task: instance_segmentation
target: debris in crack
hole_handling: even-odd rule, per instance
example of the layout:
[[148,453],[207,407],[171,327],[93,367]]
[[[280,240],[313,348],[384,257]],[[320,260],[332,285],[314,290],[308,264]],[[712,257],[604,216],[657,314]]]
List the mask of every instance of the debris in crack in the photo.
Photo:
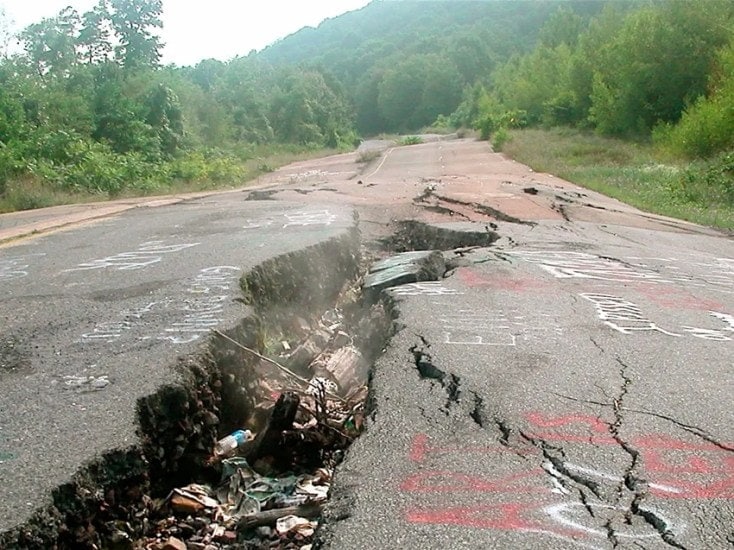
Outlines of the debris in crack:
[[249,192],[245,200],[250,201],[271,200],[274,195],[281,191],[278,189],[271,189],[269,190],[256,190]]
[[397,252],[401,252],[421,250],[451,250],[457,248],[477,246],[482,247],[489,247],[500,238],[496,232],[486,227],[484,231],[458,231],[410,220],[399,222],[397,231],[391,236],[382,240],[383,248]]
[[537,188],[533,187],[524,187],[522,191],[527,194],[533,195],[537,195],[539,192]]
[[419,251],[405,252],[378,262],[372,265],[364,279],[363,286],[367,299],[375,301],[381,291],[387,288],[404,284],[422,281],[435,281],[443,277],[446,271],[446,263],[440,251],[433,250]]

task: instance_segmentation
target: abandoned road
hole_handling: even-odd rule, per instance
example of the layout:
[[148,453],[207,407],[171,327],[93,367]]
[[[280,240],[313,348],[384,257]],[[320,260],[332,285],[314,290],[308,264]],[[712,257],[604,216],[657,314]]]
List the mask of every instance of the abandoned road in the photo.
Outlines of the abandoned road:
[[250,310],[242,304],[241,274],[270,259],[350,234],[354,223],[351,209],[334,206],[316,209],[295,203],[266,203],[247,201],[241,193],[228,193],[157,208],[136,208],[80,226],[68,226],[60,232],[14,241],[0,250],[0,290],[3,304],[0,316],[0,476],[0,530],[6,530],[28,520],[36,510],[50,502],[52,490],[68,481],[80,466],[109,451],[131,447],[138,442],[137,402],[163,386],[181,382],[174,369],[179,355],[191,354],[204,345],[212,329],[236,329]]
[[[372,414],[365,433],[352,445],[337,473],[317,544],[333,549],[390,548],[731,548],[734,542],[734,243],[730,237],[700,226],[652,215],[493,154],[486,143],[454,139],[403,147],[386,147],[380,157],[362,165],[354,153],[294,164],[264,177],[257,188],[120,211],[30,237],[18,236],[19,217],[0,219],[0,231],[17,231],[0,250],[0,464],[0,532],[18,528],[59,496],[51,492],[95,456],[140,445],[139,401],[176,379],[176,358],[201,353],[212,327],[233,332],[250,313],[242,303],[239,276],[268,260],[347,237],[358,224],[364,251],[378,258],[389,254],[382,248],[407,219],[444,231],[486,233],[494,245],[443,250],[451,269],[443,279],[401,285],[385,291],[400,327],[371,371]],[[23,227],[55,225],[39,211]]]

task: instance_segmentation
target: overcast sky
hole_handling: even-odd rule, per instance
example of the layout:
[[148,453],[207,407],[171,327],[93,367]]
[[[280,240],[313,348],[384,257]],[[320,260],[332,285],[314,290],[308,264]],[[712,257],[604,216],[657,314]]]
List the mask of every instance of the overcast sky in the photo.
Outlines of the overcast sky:
[[[191,65],[204,58],[230,59],[238,55],[245,55],[254,49],[258,50],[306,26],[317,26],[322,20],[368,5],[368,0],[163,0],[163,26],[162,37],[166,45],[163,51],[163,63],[175,63],[179,65]],[[81,13],[88,10],[96,4],[98,0],[0,0],[0,5],[14,22],[14,29],[19,30],[46,17],[54,16],[63,8],[70,5]]]

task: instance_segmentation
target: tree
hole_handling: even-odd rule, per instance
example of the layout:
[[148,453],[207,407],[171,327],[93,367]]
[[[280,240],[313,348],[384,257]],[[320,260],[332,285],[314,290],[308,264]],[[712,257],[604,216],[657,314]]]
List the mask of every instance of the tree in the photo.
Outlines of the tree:
[[76,47],[76,39],[80,23],[79,14],[70,7],[67,7],[54,17],[44,19],[40,22],[29,26],[22,32],[21,37],[27,54],[36,71],[42,78],[49,74],[56,76],[61,76],[67,73],[77,62]]
[[96,6],[90,11],[84,13],[82,17],[82,26],[77,39],[77,44],[81,59],[90,64],[107,62],[110,59],[113,48],[110,42],[111,34],[110,5],[108,0],[100,0]]
[[625,135],[644,134],[659,122],[674,122],[679,119],[686,106],[705,93],[707,82],[717,51],[729,38],[727,28],[719,22],[731,19],[732,3],[713,0],[692,2],[683,0],[670,0],[655,7],[640,9],[627,16],[621,29],[601,50],[594,70],[591,111],[590,115],[598,130],[607,134]]
[[434,54],[422,55],[417,54],[408,58],[385,71],[384,76],[378,87],[378,109],[387,129],[401,131],[418,128],[434,121],[439,114],[447,115],[455,110],[461,99],[461,76],[448,59]]
[[111,0],[112,13],[111,17],[112,25],[120,43],[116,50],[117,60],[127,69],[156,67],[160,62],[162,43],[155,32],[163,27],[160,17],[162,12],[162,0]]
[[159,84],[149,95],[147,100],[148,114],[145,122],[157,132],[161,147],[161,151],[167,156],[173,156],[179,147],[184,133],[182,111],[178,97],[171,89],[163,84]]
[[13,23],[2,6],[0,6],[0,59],[6,58],[8,54],[8,47],[13,34],[11,30]]

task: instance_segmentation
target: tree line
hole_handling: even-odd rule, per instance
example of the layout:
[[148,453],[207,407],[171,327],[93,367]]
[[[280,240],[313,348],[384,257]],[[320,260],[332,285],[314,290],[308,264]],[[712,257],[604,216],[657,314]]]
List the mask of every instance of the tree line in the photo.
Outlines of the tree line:
[[[262,50],[227,61],[204,60],[192,67],[160,66],[162,0],[100,0],[92,10],[80,14],[68,8],[21,31],[22,52],[0,56],[0,196],[18,184],[43,185],[62,190],[108,193],[146,192],[187,180],[239,181],[242,162],[261,154],[266,147],[348,148],[361,137],[386,132],[414,132],[425,126],[477,128],[485,137],[511,127],[565,125],[634,140],[650,140],[674,154],[693,158],[730,155],[734,130],[734,3],[727,0],[539,0],[529,3],[509,0],[430,2],[373,2],[364,8],[324,22],[316,29],[306,28]],[[0,53],[9,36],[0,11]]]
[[235,58],[227,63],[208,59],[193,67],[160,66],[162,0],[100,0],[93,9],[81,15],[70,7],[23,30],[18,37],[24,51],[0,58],[0,195],[20,184],[40,184],[67,192],[99,192],[113,195],[128,191],[145,192],[163,188],[175,181],[207,179],[217,182],[237,181],[242,177],[241,162],[259,154],[269,145],[290,144],[300,147],[351,147],[356,139],[351,108],[340,83],[318,69],[294,66],[276,67],[253,56]]

